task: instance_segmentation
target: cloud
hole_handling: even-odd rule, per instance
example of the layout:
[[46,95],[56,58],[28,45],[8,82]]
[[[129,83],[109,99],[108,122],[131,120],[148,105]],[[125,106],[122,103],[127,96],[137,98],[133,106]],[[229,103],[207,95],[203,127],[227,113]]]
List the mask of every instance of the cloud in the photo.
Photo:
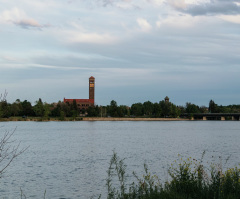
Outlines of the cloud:
[[236,0],[210,0],[209,2],[205,2],[196,4],[186,4],[185,0],[182,0],[178,2],[177,4],[178,0],[169,0],[168,3],[170,5],[180,11],[183,12],[190,14],[193,16],[202,15],[236,15],[240,13],[240,8],[239,3],[236,3]]
[[187,7],[187,3],[186,5],[185,0],[169,0],[168,3],[173,7],[179,9],[185,9]]
[[95,33],[87,33],[75,31],[69,31],[67,34],[67,38],[68,42],[73,43],[78,43],[101,44],[111,44],[117,42],[117,38],[107,33],[103,34]]
[[148,22],[147,20],[142,18],[138,18],[137,21],[137,22],[139,26],[143,32],[147,32],[151,31],[152,27]]
[[50,25],[46,24],[43,25],[39,24],[40,23],[33,19],[24,19],[22,20],[16,21],[13,23],[21,27],[26,29],[33,28],[37,28],[42,29],[40,28],[50,27]]
[[159,5],[158,6],[163,4],[165,1],[166,0],[146,0],[147,2],[155,5]]
[[6,23],[12,22],[19,19],[20,18],[25,18],[26,16],[25,12],[24,11],[17,8],[13,8],[9,10],[5,10],[1,13],[0,18],[1,22],[6,22],[4,23],[8,22]]
[[178,16],[180,15],[175,15],[169,16],[165,18],[162,18],[161,15],[156,23],[156,25],[159,29],[160,28],[163,26],[167,27],[182,28],[186,28],[196,26],[196,24],[202,23],[201,22],[202,18],[198,17],[194,17],[190,15],[184,14],[186,15]]
[[[87,3],[99,5],[104,7],[111,6],[115,6],[120,3],[129,3],[133,0],[95,0],[95,1],[93,0],[90,2]],[[69,3],[73,3],[74,1],[72,0],[70,1],[69,2]]]
[[226,21],[233,23],[240,24],[240,15],[222,15],[218,17]]
[[35,19],[31,18],[28,16],[26,14],[23,10],[20,9],[15,7],[16,8],[11,8],[13,9],[3,11],[1,15],[0,16],[0,22],[5,23],[12,23],[25,29],[33,28],[37,28],[40,29],[46,27],[50,27],[50,25],[46,24],[41,24],[37,21]]

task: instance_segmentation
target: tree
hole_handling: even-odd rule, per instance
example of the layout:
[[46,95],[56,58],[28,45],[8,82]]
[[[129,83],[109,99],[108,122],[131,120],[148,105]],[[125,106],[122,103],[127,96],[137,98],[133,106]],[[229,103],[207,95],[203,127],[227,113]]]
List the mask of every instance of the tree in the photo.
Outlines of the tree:
[[89,117],[95,117],[99,116],[100,112],[100,108],[97,106],[93,107],[95,106],[90,106],[89,108],[88,106],[87,112]]
[[43,109],[43,116],[46,120],[47,119],[49,118],[50,111],[49,104],[45,103],[44,102]]
[[143,103],[143,114],[148,115],[146,116],[151,116],[153,111],[153,109],[154,107],[152,102],[148,101],[147,101]]
[[208,112],[208,108],[205,106],[201,106],[200,108],[199,106],[200,113],[207,113]]
[[171,103],[171,108],[170,117],[175,118],[179,117],[179,116],[181,112],[181,111],[175,104]]
[[[14,144],[15,141],[12,138],[13,134],[14,134],[16,129],[11,132],[11,133],[6,131],[3,136],[0,140],[0,164],[1,162],[0,169],[0,179],[2,176],[6,171],[6,170],[16,157],[17,157],[25,151],[28,147],[21,149],[20,148],[20,143],[19,143],[15,145]],[[6,102],[6,97],[7,95],[6,90],[4,95],[0,95],[0,103],[5,102]]]
[[60,100],[57,104],[53,104],[51,105],[52,107],[51,114],[50,112],[51,116],[55,117],[59,117],[60,115],[61,110],[62,112],[62,103]]
[[18,116],[20,113],[21,109],[20,108],[20,104],[19,104],[15,102],[11,105],[10,110],[11,108],[11,114],[14,116]]
[[162,111],[160,106],[159,103],[154,103],[153,106],[153,115],[156,117],[160,117],[161,115],[161,113]]
[[119,117],[123,117],[127,115],[128,116],[129,115],[129,111],[127,106],[123,105],[120,105],[117,109],[118,115]]
[[34,111],[37,117],[38,116],[43,117],[44,115],[44,106],[42,101],[40,97],[38,101],[36,101],[36,105],[34,107]]
[[10,133],[11,132],[5,132],[3,136],[0,140],[0,160],[1,164],[0,169],[0,178],[1,178],[3,174],[6,170],[8,166],[12,163],[12,161],[26,150],[27,150],[28,147],[21,149],[20,148],[20,143],[19,143],[15,145],[14,144],[15,141],[12,139],[13,133],[14,135],[16,128],[14,131]]
[[72,113],[71,112],[70,104],[68,102],[66,103],[61,103],[61,111],[63,111],[66,118],[67,117],[71,117]]
[[179,116],[181,112],[181,109],[179,108],[174,104],[170,102],[162,100],[162,101],[159,102],[159,104],[161,108],[162,111],[161,114],[162,117],[170,117],[175,118]]
[[10,105],[11,104],[8,104],[6,100],[2,101],[0,103],[0,117],[6,118],[11,116]]
[[198,107],[197,105],[187,102],[186,105],[186,112],[190,114],[191,113],[200,113],[199,105]]
[[214,100],[210,100],[209,105],[209,112],[212,113],[217,113],[218,105],[214,103],[216,102],[212,101]]
[[170,117],[171,107],[171,103],[170,102],[166,102],[163,100],[159,102],[159,106],[160,105],[162,111],[161,116],[165,118],[166,117]]
[[21,103],[22,108],[21,115],[30,116],[34,116],[35,114],[32,107],[31,103],[26,100],[25,100],[22,102]]
[[110,106],[107,108],[109,109],[108,112],[111,117],[118,117],[119,115],[118,116],[118,112],[117,108],[118,110],[117,102],[113,100],[110,102]]
[[143,114],[143,107],[142,103],[134,103],[136,104],[132,104],[131,109],[131,114],[135,116],[142,116]]

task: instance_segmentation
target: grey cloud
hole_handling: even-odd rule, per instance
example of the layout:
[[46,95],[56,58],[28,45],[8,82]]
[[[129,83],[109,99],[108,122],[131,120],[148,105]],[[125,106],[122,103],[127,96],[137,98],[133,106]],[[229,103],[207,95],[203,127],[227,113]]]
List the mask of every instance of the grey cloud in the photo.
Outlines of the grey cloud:
[[[94,1],[90,1],[92,2],[87,1],[88,4],[91,4],[91,6],[95,6],[98,5],[96,6],[109,7],[116,7],[121,9],[122,7],[117,4],[122,3],[128,4],[132,7],[130,8],[136,9],[140,9],[139,3],[136,4],[135,2],[134,4],[132,0],[96,0]],[[72,4],[72,1],[71,2]]]
[[26,20],[21,20],[13,22],[14,24],[20,26],[20,27],[25,29],[36,28],[40,30],[43,28],[46,28],[51,26],[48,24],[43,24],[43,25],[38,23],[38,22],[32,19],[24,19]]
[[186,9],[180,9],[180,8],[177,10],[193,15],[191,16],[204,15],[216,15],[220,14],[229,15],[235,15],[240,14],[240,6],[235,3],[240,1],[228,0],[212,0],[208,3],[188,6]]

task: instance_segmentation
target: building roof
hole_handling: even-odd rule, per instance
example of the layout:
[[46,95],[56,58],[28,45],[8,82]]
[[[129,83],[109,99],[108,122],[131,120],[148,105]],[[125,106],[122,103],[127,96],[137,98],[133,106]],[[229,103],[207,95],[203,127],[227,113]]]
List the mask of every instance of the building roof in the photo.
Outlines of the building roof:
[[90,103],[94,104],[94,99],[67,99],[64,98],[64,102],[67,103],[65,102],[73,103],[74,100],[77,102],[75,103]]
[[95,79],[92,75],[89,79]]

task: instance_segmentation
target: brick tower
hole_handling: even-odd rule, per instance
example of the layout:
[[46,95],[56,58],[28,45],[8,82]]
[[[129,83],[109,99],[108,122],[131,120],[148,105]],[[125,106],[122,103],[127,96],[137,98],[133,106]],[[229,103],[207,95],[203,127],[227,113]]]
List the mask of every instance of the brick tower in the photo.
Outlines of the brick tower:
[[95,92],[95,79],[92,75],[89,79],[89,99],[92,100],[93,100],[93,104],[94,104]]

